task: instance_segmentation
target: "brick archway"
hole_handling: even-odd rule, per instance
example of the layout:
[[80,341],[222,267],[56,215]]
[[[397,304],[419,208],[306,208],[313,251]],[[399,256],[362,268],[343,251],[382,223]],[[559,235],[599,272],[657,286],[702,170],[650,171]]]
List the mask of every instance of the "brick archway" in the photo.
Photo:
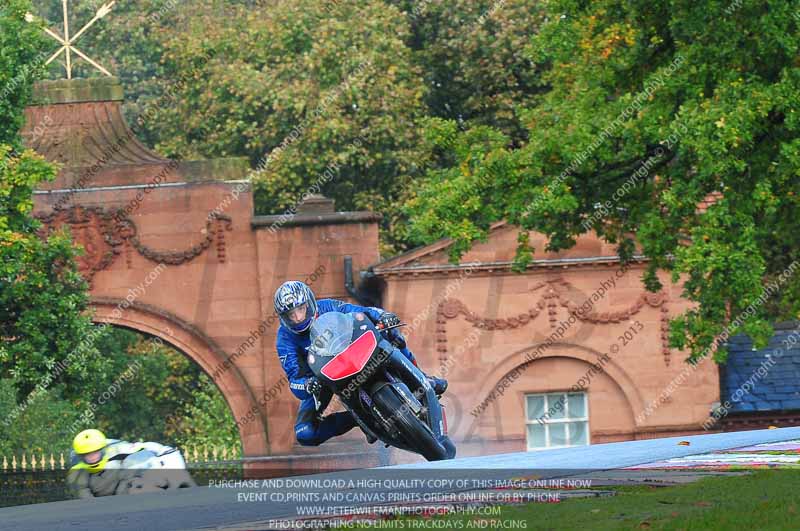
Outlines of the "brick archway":
[[[345,282],[345,271],[357,271],[378,260],[378,215],[370,212],[336,212],[332,200],[312,195],[298,204],[291,215],[254,216],[248,159],[168,160],[146,148],[126,124],[121,109],[123,89],[115,77],[44,82],[35,86],[34,104],[26,109],[27,126],[21,133],[28,146],[62,166],[55,180],[41,185],[34,195],[34,214],[42,223],[42,234],[68,226],[74,241],[84,249],[77,261],[79,271],[89,283],[97,319],[156,336],[176,347],[212,375],[238,422],[245,458],[283,458],[296,453],[293,423],[298,404],[287,386],[281,386],[284,373],[274,349],[277,324],[272,311],[274,290],[286,279],[308,279],[319,296],[353,300]],[[39,135],[32,127],[46,119],[54,124]],[[115,311],[119,301],[135,301],[120,314]]]
[[[192,325],[164,310],[140,303],[134,302],[119,314],[116,310],[123,307],[123,300],[111,298],[95,297],[90,300],[95,311],[93,319],[97,324],[105,323],[131,329],[160,338],[181,352],[201,367],[210,377],[215,368],[225,361],[227,356],[214,340]],[[235,419],[240,419],[247,415],[252,404],[256,402],[251,390],[241,373],[235,365],[231,365],[229,369],[223,372],[214,380],[224,397]],[[267,421],[262,414],[256,415],[252,422],[238,424],[244,455],[263,455],[269,453]]]

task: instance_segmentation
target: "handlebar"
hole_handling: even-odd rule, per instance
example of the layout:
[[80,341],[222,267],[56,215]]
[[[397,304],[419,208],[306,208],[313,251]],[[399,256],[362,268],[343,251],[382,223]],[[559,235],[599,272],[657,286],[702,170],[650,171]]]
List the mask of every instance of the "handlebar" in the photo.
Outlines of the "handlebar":
[[387,327],[383,327],[382,323],[378,323],[377,325],[376,323],[376,328],[380,331],[390,330],[396,328],[404,326],[408,326],[407,325],[406,323],[401,323],[393,326]]

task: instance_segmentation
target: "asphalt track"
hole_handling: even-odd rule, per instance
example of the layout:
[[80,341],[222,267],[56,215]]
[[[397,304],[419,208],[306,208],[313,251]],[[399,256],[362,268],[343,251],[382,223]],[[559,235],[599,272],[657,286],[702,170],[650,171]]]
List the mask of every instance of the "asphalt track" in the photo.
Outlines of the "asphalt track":
[[[319,493],[332,491],[354,496],[376,496],[382,492],[387,496],[396,491],[409,492],[431,490],[424,487],[375,487],[376,482],[437,482],[436,492],[458,492],[453,478],[513,478],[525,473],[535,473],[541,477],[566,477],[594,471],[617,469],[666,459],[758,444],[800,439],[800,427],[692,436],[613,443],[535,452],[527,452],[456,459],[445,462],[412,464],[290,478],[295,481],[304,480],[320,485]],[[195,488],[167,494],[149,494],[57,502],[0,509],[0,529],[22,531],[57,530],[105,531],[110,529],[160,531],[224,528],[276,518],[296,517],[298,504],[270,500],[269,495],[298,493],[308,495],[316,489],[298,484],[296,488]],[[352,488],[327,486],[350,480],[373,481],[368,486]],[[688,441],[690,446],[679,445],[679,441]],[[343,502],[335,505],[350,506],[355,504]]]

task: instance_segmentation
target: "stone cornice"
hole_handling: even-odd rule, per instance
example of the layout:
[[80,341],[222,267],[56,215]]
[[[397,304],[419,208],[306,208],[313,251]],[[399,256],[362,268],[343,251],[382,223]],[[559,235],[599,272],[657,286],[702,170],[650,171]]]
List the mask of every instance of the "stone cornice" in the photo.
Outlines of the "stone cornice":
[[[495,261],[464,264],[445,264],[415,265],[392,267],[373,266],[370,271],[377,276],[384,277],[390,277],[445,276],[470,271],[474,274],[513,274],[512,261]],[[621,263],[618,256],[600,256],[596,257],[549,259],[542,259],[534,260],[527,266],[527,270],[551,269],[586,268],[613,267]],[[649,260],[644,255],[635,255],[632,262],[640,266]]]
[[354,212],[338,212],[314,214],[308,213],[289,215],[278,215],[254,216],[251,221],[251,225],[253,229],[260,229],[269,228],[273,226],[278,229],[289,227],[354,223],[378,223],[382,218],[381,214],[367,211],[356,211]]
[[[443,238],[435,242],[409,250],[381,261],[373,266],[376,269],[386,270],[398,268],[412,263],[424,257],[433,255],[442,250],[447,248],[453,244],[453,240],[447,238]],[[490,225],[489,232],[492,233],[508,225],[506,221],[498,221]]]
[[62,80],[51,80],[34,83],[31,106],[107,101],[123,101],[124,97],[121,83],[117,77],[104,77],[100,78]]

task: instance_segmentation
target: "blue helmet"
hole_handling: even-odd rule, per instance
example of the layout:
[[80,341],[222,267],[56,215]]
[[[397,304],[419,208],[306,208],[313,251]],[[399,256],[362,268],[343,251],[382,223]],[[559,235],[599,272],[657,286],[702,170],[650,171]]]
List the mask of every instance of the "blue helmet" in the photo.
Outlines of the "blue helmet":
[[309,328],[317,313],[317,302],[312,290],[302,281],[287,281],[276,290],[274,298],[274,307],[282,323],[287,329],[296,334],[302,333]]

